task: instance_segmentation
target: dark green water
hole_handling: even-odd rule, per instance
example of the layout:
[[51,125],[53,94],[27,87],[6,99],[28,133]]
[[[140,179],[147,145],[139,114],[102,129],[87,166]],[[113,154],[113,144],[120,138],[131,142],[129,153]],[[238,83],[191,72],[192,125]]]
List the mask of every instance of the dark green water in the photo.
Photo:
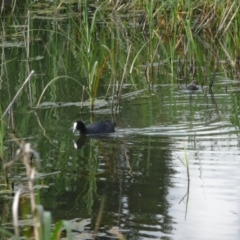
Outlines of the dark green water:
[[[30,44],[30,57],[27,62],[26,49],[23,39],[14,40],[13,29],[7,28],[9,35],[6,39],[2,38],[1,53],[2,60],[0,88],[1,107],[4,111],[31,70],[35,70],[35,75],[19,96],[12,109],[12,116],[7,115],[4,119],[7,134],[15,131],[19,139],[31,143],[33,148],[41,155],[41,166],[38,170],[36,186],[39,190],[40,201],[46,210],[51,211],[54,223],[61,219],[71,220],[75,238],[90,239],[92,235],[100,209],[102,210],[98,239],[112,239],[114,235],[109,230],[116,229],[128,239],[239,239],[239,199],[240,169],[239,130],[239,97],[237,81],[226,69],[219,66],[213,87],[213,93],[209,93],[208,87],[201,73],[197,76],[200,83],[204,82],[204,88],[194,93],[187,91],[184,84],[179,90],[176,79],[172,78],[169,68],[162,67],[161,75],[156,68],[152,76],[153,86],[149,89],[145,78],[146,52],[140,55],[132,74],[127,73],[119,112],[111,111],[111,91],[106,95],[109,81],[113,79],[112,68],[113,64],[109,62],[108,66],[101,77],[93,117],[90,111],[89,98],[85,93],[83,111],[80,111],[82,87],[67,77],[74,78],[86,86],[86,73],[82,57],[68,40],[73,37],[77,44],[82,45],[81,39],[67,20],[39,19],[35,16],[31,23],[40,32],[32,31],[34,39]],[[117,122],[116,132],[107,136],[89,137],[84,138],[72,133],[72,125],[75,120],[82,120],[87,124],[94,120],[109,119]],[[12,224],[11,212],[12,195],[3,191],[0,197],[3,208],[1,213],[4,227]],[[16,164],[9,173],[9,180],[15,184],[15,191],[26,184],[25,172],[21,164]],[[119,83],[121,79],[127,51],[122,41],[119,46],[122,51],[117,52],[118,66],[114,75]],[[10,161],[14,155],[17,147],[8,134],[4,144],[6,161]],[[44,88],[52,79],[61,76],[59,80],[49,86],[41,101],[39,109],[34,108]],[[107,32],[101,31],[99,37],[108,47],[114,42]],[[69,32],[69,39],[51,30],[62,29]],[[188,183],[187,170],[184,164],[187,158],[189,162],[190,182]],[[198,68],[207,67],[208,72],[213,71],[212,64],[202,66],[200,61]],[[137,38],[134,51],[141,48],[142,44]],[[113,28],[112,35],[117,34],[117,29]],[[26,219],[24,213],[21,218]]]
[[[128,239],[151,239],[155,238],[174,239],[213,239],[238,238],[238,214],[239,152],[238,129],[231,121],[233,117],[231,109],[227,109],[235,93],[224,94],[222,85],[216,85],[216,92],[214,98],[207,93],[199,92],[191,95],[186,92],[180,92],[175,87],[171,96],[169,86],[157,86],[154,92],[146,90],[136,97],[122,101],[121,113],[112,117],[117,123],[116,132],[107,136],[83,139],[77,134],[72,133],[71,124],[77,119],[81,119],[88,123],[91,118],[87,107],[80,116],[78,107],[73,106],[14,112],[17,135],[27,139],[39,152],[42,159],[40,172],[44,174],[39,181],[41,201],[46,210],[52,211],[54,222],[62,218],[74,221],[74,228],[78,230],[80,223],[84,221],[81,231],[90,233],[94,227],[102,200],[104,207],[98,237],[108,238],[112,236],[108,231],[115,226]],[[101,107],[95,115],[95,119],[111,119],[111,115],[103,113],[108,111],[109,107]],[[188,187],[186,169],[180,160],[184,161],[187,157],[189,161],[190,183]],[[15,175],[21,168],[10,174],[10,179],[14,181],[20,178]],[[147,109],[149,114],[141,114],[138,107]],[[26,127],[20,119],[28,118],[28,124]],[[79,144],[80,149],[74,148],[74,143]],[[219,228],[216,234],[215,228]]]

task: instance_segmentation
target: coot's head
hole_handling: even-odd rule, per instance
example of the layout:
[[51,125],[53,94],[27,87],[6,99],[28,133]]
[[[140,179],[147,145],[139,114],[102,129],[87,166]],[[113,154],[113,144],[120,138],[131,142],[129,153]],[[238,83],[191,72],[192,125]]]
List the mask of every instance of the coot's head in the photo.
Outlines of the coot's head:
[[73,128],[73,132],[78,131],[80,131],[81,134],[86,134],[87,130],[84,123],[80,121],[76,121],[75,123],[74,121]]

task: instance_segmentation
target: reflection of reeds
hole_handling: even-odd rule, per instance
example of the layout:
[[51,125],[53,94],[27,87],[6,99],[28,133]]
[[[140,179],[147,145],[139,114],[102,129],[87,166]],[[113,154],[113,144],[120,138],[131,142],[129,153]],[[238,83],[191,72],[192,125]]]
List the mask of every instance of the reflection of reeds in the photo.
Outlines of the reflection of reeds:
[[186,193],[182,198],[179,203],[181,203],[185,198],[186,197],[187,197],[186,202],[185,218],[186,220],[187,214],[188,205],[189,199],[190,183],[190,178],[189,165],[189,161],[186,149],[184,146],[184,155],[185,163],[180,157],[179,159],[184,166],[186,167],[187,173],[188,184],[187,185],[187,191]]
[[2,115],[1,118],[2,119],[6,114],[12,106],[15,101],[17,98],[19,94],[20,94],[24,87],[28,82],[31,78],[34,73],[34,71],[31,71],[31,72],[22,85],[19,89],[17,93],[15,95],[11,102],[6,109]]
[[65,80],[68,79],[66,80],[70,79],[78,83],[79,83],[76,79],[66,76],[60,76],[58,77],[57,77],[53,79],[46,85],[41,94],[36,105],[36,108],[38,108],[40,104],[41,100],[49,86],[57,80],[61,79]]
[[[5,128],[3,120],[0,120],[0,158],[3,166],[5,163],[4,148],[4,144],[5,132]],[[7,169],[4,168],[3,171],[5,172],[3,172],[4,174],[4,178],[7,190],[9,188],[9,184],[8,175]],[[0,106],[0,116],[2,116],[1,105]]]
[[184,156],[185,162],[180,158],[178,156],[178,158],[181,162],[186,168],[187,172],[187,176],[188,182],[190,181],[190,177],[189,166],[189,162],[187,153],[185,147],[184,150]]
[[118,93],[118,112],[120,107],[120,102],[122,93],[123,85],[125,77],[127,66],[129,58],[131,51],[131,46],[130,44],[128,51],[128,53],[126,61],[124,66],[124,70],[122,76],[122,78],[120,86]]
[[97,218],[95,225],[94,233],[93,235],[93,239],[96,239],[98,231],[99,230],[101,221],[103,214],[104,207],[105,203],[105,198],[107,197],[103,196],[102,198],[100,207]]
[[[5,130],[3,120],[0,120],[0,157],[3,162],[4,156],[4,147],[3,143],[4,143]],[[0,116],[2,116],[1,103],[0,105]]]

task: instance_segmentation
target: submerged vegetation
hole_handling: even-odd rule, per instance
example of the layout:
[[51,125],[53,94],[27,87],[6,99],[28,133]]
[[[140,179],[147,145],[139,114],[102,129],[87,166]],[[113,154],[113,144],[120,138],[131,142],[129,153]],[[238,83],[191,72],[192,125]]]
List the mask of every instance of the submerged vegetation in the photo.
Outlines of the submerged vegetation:
[[[7,134],[5,125],[14,130],[14,121],[13,110],[17,95],[24,91],[22,98],[27,98],[27,104],[17,106],[24,112],[28,106],[32,109],[44,107],[39,101],[51,102],[78,101],[83,109],[83,103],[87,102],[86,106],[94,113],[96,99],[103,98],[111,104],[111,112],[120,112],[119,108],[124,89],[124,84],[133,84],[136,91],[157,84],[187,84],[196,79],[200,85],[208,86],[212,90],[216,74],[221,71],[226,76],[239,80],[240,76],[239,28],[240,24],[239,5],[238,1],[187,1],[183,0],[165,1],[140,1],[136,0],[128,1],[63,1],[24,3],[13,1],[4,0],[0,2],[1,12],[1,67],[0,90],[7,90],[1,95],[0,116],[0,151],[5,179],[8,182],[5,166],[14,162],[9,160],[20,159],[24,162],[26,168],[31,202],[35,239],[58,239],[61,227],[64,223],[69,234],[71,233],[69,223],[62,221],[56,224],[53,231],[50,213],[38,208],[34,196],[32,183],[34,178],[35,169],[30,163],[29,153],[38,154],[26,143],[19,143],[15,137],[10,139],[21,149],[15,156],[4,153],[5,149],[4,144]],[[19,237],[17,209],[16,207],[14,218],[14,234]],[[34,79],[25,85],[24,80],[32,73],[35,71]],[[20,204],[20,192],[17,191],[14,201],[16,205]],[[88,196],[90,205],[94,187]],[[118,231],[115,235],[120,239],[124,238]],[[43,216],[45,223],[38,223]],[[97,235],[97,226],[93,236]],[[103,91],[100,86],[106,86]],[[78,99],[71,97],[79,95]]]

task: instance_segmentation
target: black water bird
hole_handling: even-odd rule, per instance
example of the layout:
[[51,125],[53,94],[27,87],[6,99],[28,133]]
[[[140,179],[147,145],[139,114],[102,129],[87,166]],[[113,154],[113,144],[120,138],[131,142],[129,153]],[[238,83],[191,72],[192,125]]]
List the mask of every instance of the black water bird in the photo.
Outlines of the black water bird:
[[114,122],[108,121],[110,120],[107,120],[103,121],[98,121],[90,124],[86,126],[85,125],[82,121],[76,121],[73,125],[73,132],[78,130],[79,132],[80,130],[80,134],[86,135],[95,134],[100,134],[113,133],[115,130],[116,123]]
[[199,87],[197,85],[197,81],[195,80],[191,82],[187,87],[187,89],[192,91],[193,90],[199,90]]

